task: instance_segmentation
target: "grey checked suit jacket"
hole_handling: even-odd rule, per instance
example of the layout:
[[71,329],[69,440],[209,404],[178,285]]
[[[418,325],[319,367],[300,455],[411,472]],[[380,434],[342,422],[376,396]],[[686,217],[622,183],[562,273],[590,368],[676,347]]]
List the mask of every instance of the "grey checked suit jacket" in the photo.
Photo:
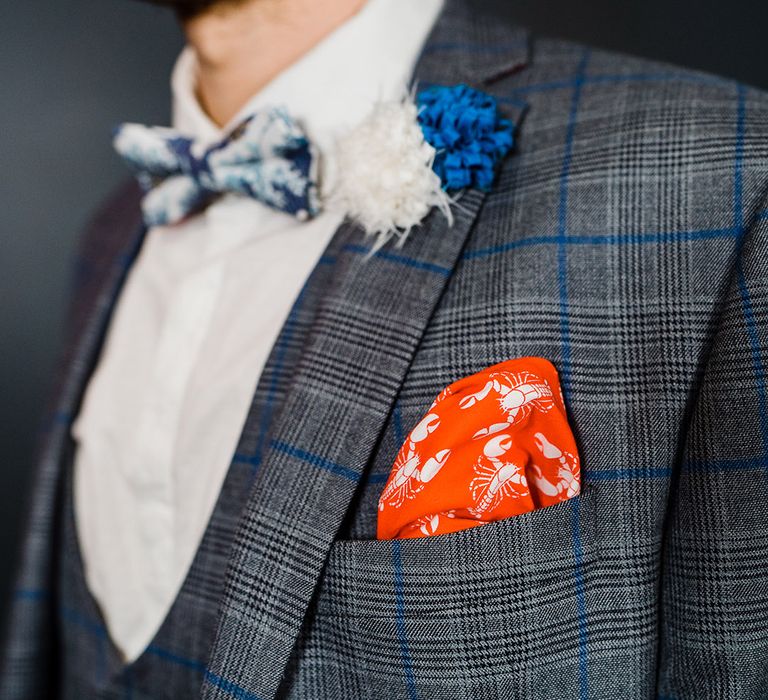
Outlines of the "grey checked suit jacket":
[[[468,83],[495,95],[516,126],[517,144],[490,193],[465,192],[451,229],[435,214],[400,249],[388,247],[366,260],[369,242],[350,223],[341,226],[298,298],[265,369],[216,509],[178,599],[152,643],[135,664],[123,665],[86,588],[72,524],[70,427],[123,278],[142,240],[136,187],[123,188],[97,217],[84,242],[63,379],[47,424],[3,657],[1,698],[49,697],[257,699],[698,698],[758,699],[768,696],[768,95],[724,79],[529,35],[495,17],[477,15],[464,0],[449,0],[415,70],[418,83]],[[525,354],[549,358],[559,370],[582,461],[583,493],[566,503],[451,535],[405,541],[375,541],[376,501],[402,439],[444,385],[491,364]]]

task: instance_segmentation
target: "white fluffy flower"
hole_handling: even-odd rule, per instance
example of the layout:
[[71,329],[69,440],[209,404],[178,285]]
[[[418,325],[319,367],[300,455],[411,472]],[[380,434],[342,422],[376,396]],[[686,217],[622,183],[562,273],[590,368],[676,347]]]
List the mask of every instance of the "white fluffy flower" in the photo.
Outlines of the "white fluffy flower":
[[367,235],[377,236],[373,249],[376,250],[393,237],[397,237],[399,246],[403,243],[410,231],[424,219],[433,207],[439,207],[451,225],[453,221],[450,209],[451,199],[442,188],[440,178],[431,168],[436,150],[426,142],[417,120],[417,107],[411,97],[398,101],[379,103],[368,117],[337,143],[334,156],[336,176],[333,191],[327,199],[327,206],[341,211],[362,226]]

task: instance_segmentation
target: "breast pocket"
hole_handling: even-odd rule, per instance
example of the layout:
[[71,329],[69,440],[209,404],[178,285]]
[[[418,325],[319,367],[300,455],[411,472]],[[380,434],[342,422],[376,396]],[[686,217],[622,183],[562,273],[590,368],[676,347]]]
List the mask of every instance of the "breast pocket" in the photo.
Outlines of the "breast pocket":
[[593,492],[587,486],[580,496],[549,507],[455,533],[415,539],[380,541],[337,541],[332,548],[311,625],[300,652],[306,663],[298,665],[297,685],[304,693],[321,686],[341,697],[418,698],[529,698],[578,697],[581,680],[587,593],[595,552],[595,513]]

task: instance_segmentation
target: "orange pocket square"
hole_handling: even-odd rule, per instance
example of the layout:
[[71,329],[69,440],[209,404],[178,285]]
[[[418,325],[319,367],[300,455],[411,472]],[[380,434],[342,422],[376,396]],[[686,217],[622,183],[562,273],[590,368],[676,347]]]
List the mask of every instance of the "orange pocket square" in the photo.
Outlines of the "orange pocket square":
[[505,361],[451,384],[439,394],[424,417],[413,429],[400,450],[379,500],[377,539],[420,537],[449,533],[527,512],[571,498],[580,493],[580,465],[574,438],[568,423],[557,372],[551,363],[540,357],[526,357]]

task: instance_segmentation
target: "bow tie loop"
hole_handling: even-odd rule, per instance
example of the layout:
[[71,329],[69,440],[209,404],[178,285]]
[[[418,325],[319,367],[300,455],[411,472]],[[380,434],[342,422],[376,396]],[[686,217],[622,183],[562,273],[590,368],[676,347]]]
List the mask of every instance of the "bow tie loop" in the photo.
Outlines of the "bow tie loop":
[[223,139],[204,150],[195,142],[172,129],[131,124],[122,125],[115,134],[114,143],[116,150],[137,173],[138,179],[147,192],[141,203],[147,225],[165,225],[174,223],[200,211],[222,194],[231,192],[253,198],[275,209],[303,219],[316,215],[320,209],[316,180],[318,156],[301,128],[283,109],[274,108],[255,113],[243,121]]

